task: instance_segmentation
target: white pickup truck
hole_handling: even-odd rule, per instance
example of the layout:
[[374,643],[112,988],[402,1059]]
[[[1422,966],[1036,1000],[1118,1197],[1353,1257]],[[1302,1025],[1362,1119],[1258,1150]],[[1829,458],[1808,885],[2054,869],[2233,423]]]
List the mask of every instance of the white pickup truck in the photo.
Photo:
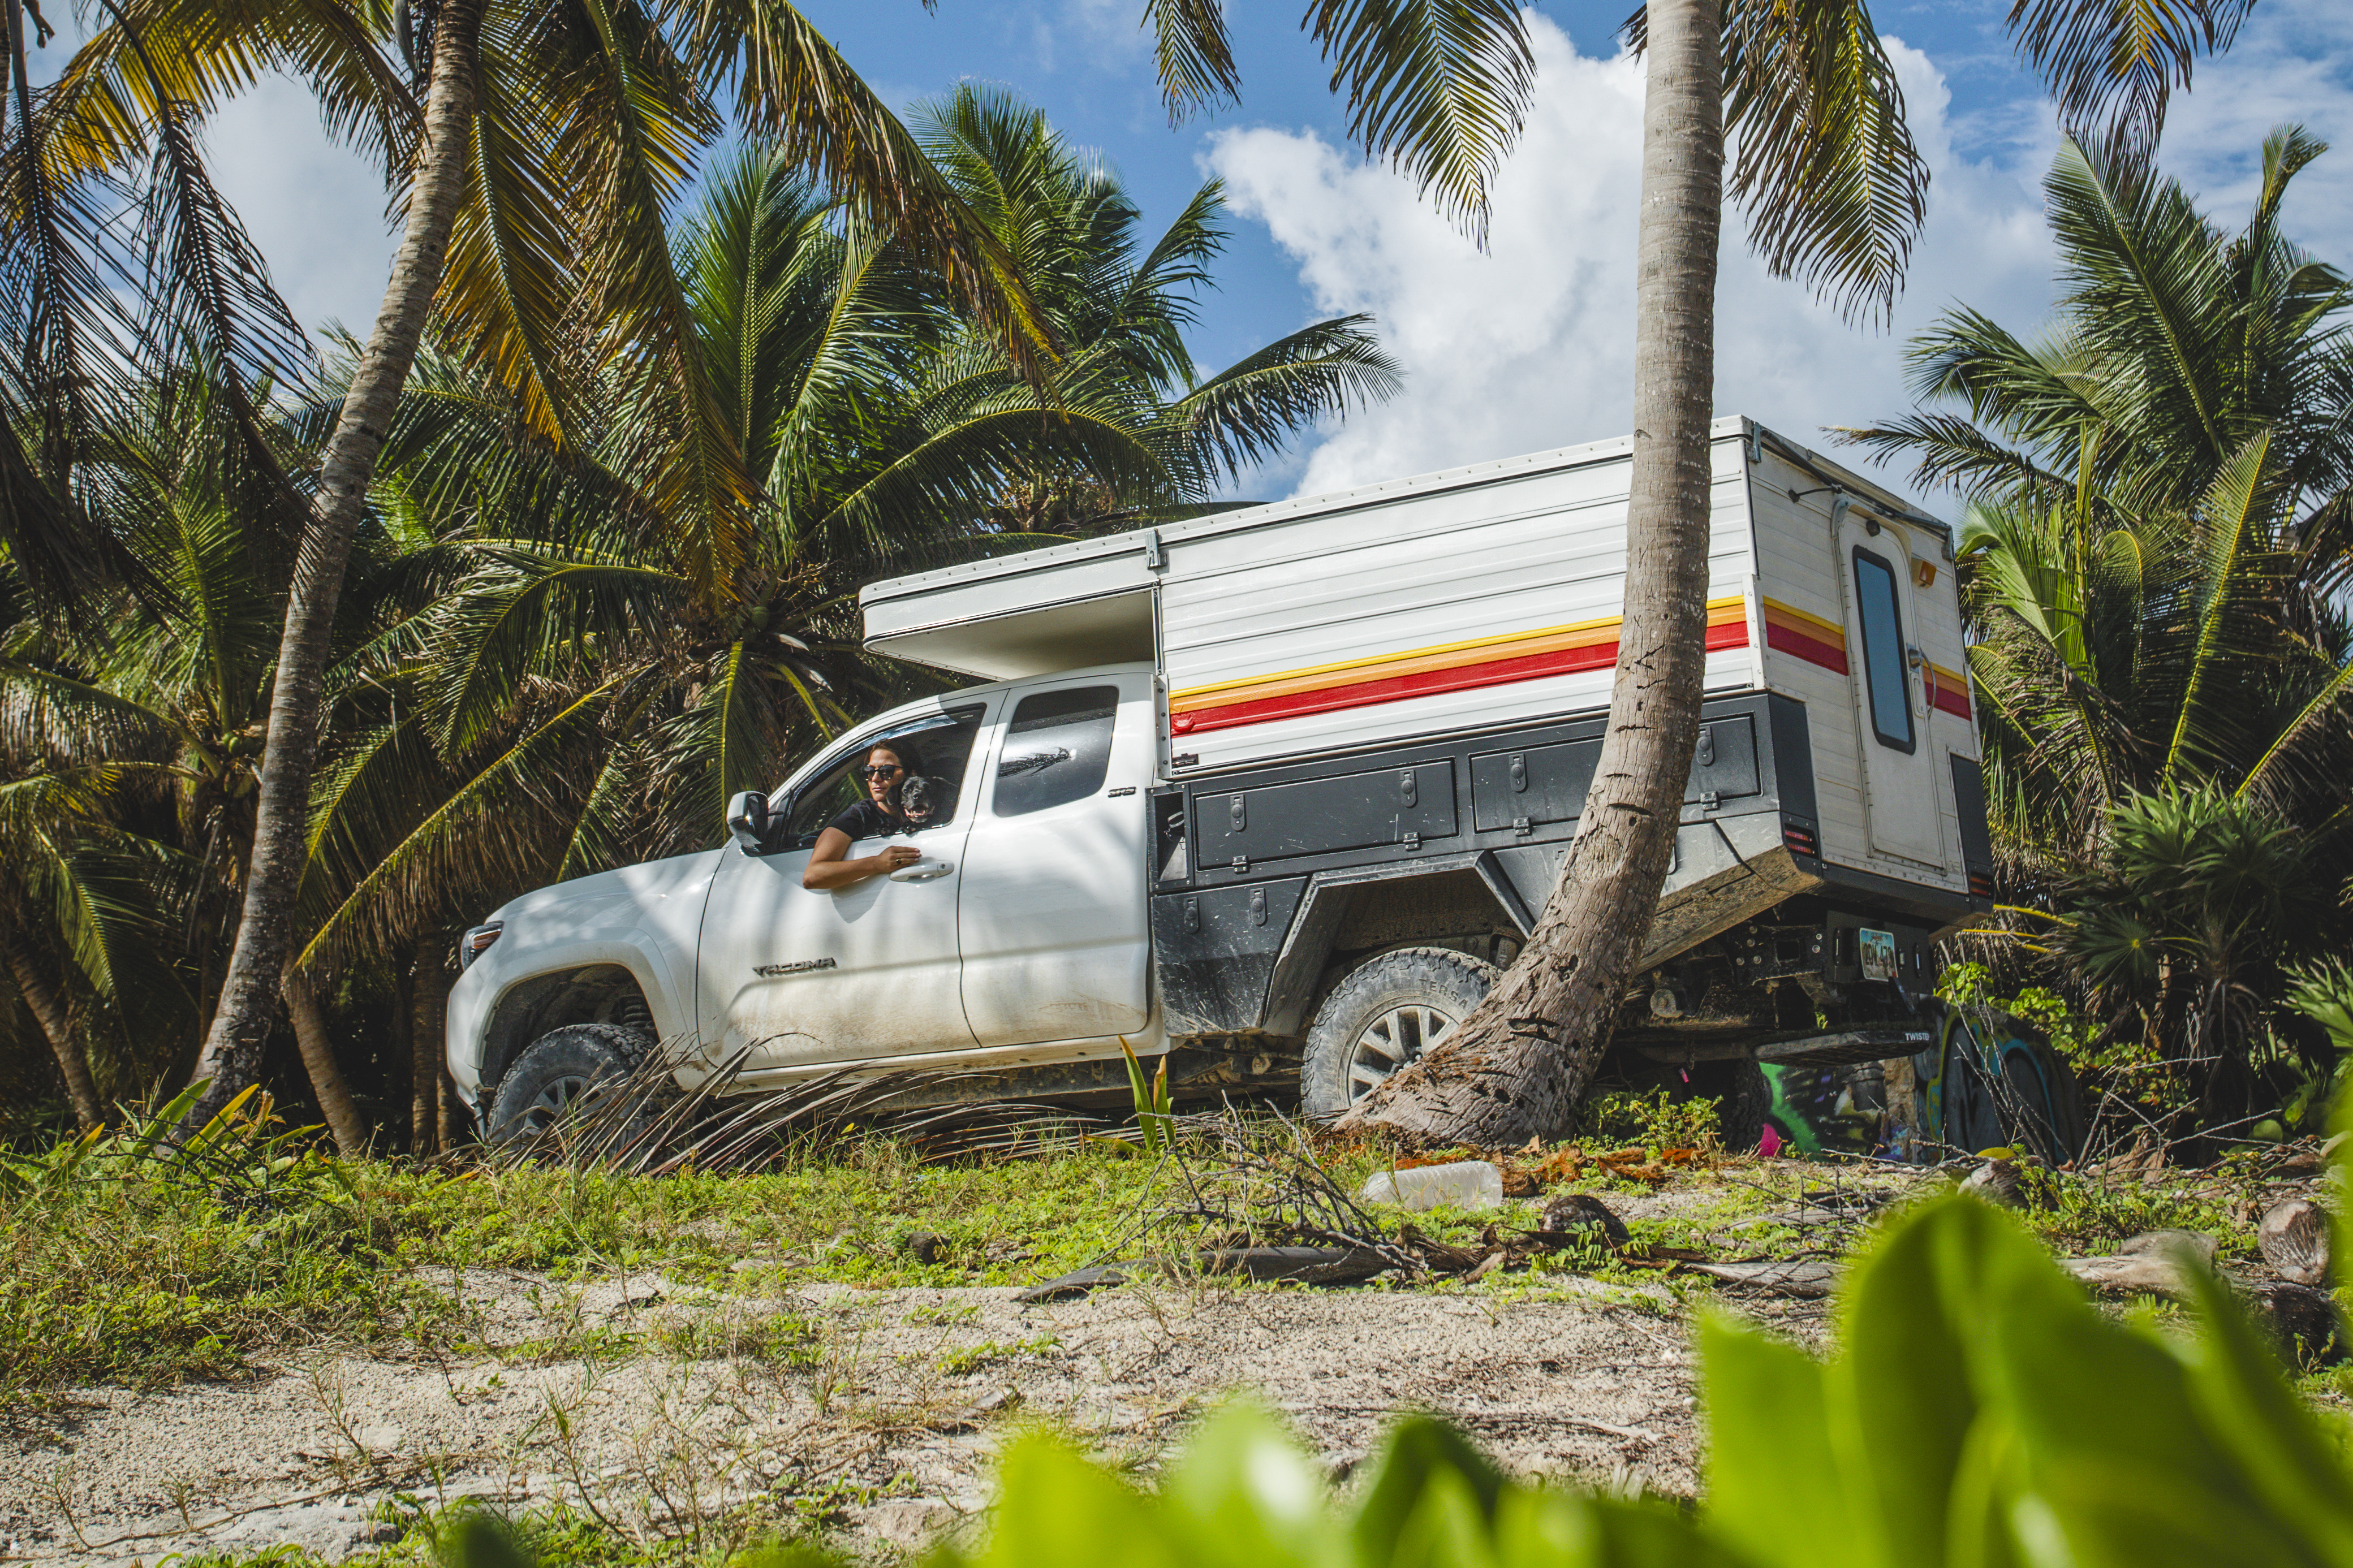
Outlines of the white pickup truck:
[[[851,1067],[956,1068],[1008,1093],[1082,1095],[1124,1083],[1120,1046],[1168,1054],[1178,1083],[1297,1087],[1307,1112],[1331,1114],[1452,1028],[1518,949],[1573,834],[1599,750],[1620,610],[1629,445],[1624,439],[1240,510],[875,584],[862,596],[870,648],[984,682],[882,713],[812,758],[770,794],[738,796],[721,847],[528,892],[467,933],[448,1016],[449,1068],[493,1134],[542,1122],[587,1083],[659,1053],[686,1083],[740,1056],[744,1089]],[[1611,1048],[1627,1070],[1722,1093],[1765,1060],[1863,1061],[1910,1054],[1926,1042],[1905,994],[1931,979],[1931,943],[1989,902],[1991,870],[1948,529],[1867,481],[1745,419],[1716,422],[1706,707],[1672,872]],[[802,885],[818,832],[859,797],[852,768],[881,738],[912,741],[937,801],[911,866],[829,891]]]

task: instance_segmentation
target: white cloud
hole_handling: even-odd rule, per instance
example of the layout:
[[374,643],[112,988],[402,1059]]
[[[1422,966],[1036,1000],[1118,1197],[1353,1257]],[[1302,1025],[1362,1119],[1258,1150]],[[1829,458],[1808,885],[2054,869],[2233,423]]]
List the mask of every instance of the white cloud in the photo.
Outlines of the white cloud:
[[215,115],[206,130],[206,165],[269,265],[271,278],[295,315],[313,333],[336,320],[364,340],[381,302],[398,237],[386,214],[386,193],[381,171],[324,136],[315,101],[302,85],[269,76]]
[[[1480,255],[1397,177],[1313,136],[1264,128],[1216,136],[1206,162],[1228,181],[1238,210],[1262,222],[1298,264],[1302,280],[1319,311],[1370,310],[1409,380],[1397,401],[1333,427],[1297,476],[1303,493],[1617,435],[1630,426],[1634,262],[1642,84],[1638,62],[1582,56],[1553,23],[1531,16],[1541,79],[1523,143],[1497,182],[1490,253]],[[1773,279],[1747,251],[1736,216],[1728,213],[1719,289],[1717,408],[1751,414],[1800,440],[1827,425],[1858,423],[1903,409],[1902,342],[1942,307],[1958,298],[2011,322],[2038,321],[2049,306],[2049,249],[2034,185],[2044,159],[2021,169],[1957,158],[1947,132],[1947,90],[1926,56],[1890,40],[1921,145],[1934,170],[1930,216],[1892,333],[1852,328],[1795,284]]]

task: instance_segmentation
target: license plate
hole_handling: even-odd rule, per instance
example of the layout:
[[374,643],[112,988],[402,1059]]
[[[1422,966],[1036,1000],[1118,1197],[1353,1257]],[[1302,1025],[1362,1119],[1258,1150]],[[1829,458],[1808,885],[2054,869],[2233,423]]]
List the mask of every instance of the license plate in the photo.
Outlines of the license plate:
[[1896,947],[1892,931],[1864,928],[1859,931],[1861,969],[1865,979],[1887,982],[1894,978],[1896,972]]

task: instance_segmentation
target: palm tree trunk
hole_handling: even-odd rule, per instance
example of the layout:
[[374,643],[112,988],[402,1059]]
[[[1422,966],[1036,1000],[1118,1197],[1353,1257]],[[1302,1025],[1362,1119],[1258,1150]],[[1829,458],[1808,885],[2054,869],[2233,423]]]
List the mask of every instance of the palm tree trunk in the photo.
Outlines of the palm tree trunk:
[[218,1006],[195,1072],[212,1082],[192,1116],[199,1126],[233,1094],[257,1079],[290,943],[290,906],[307,855],[305,833],[331,633],[345,568],[396,405],[416,356],[440,279],[467,171],[481,0],[442,0],[437,15],[431,81],[402,242],[371,337],[322,458],[319,495],[301,544],[290,586],[260,775],[254,843],[242,915]]
[[88,1131],[102,1125],[106,1118],[85,1058],[72,1037],[69,1019],[61,1000],[41,971],[37,958],[21,937],[12,937],[6,943],[8,965],[23,996],[53,1048],[81,1129]]
[[366,1146],[366,1129],[338,1066],[322,1010],[309,980],[290,971],[284,979],[283,997],[309,1081],[339,1152],[349,1158],[364,1153]]
[[1671,857],[1704,699],[1715,289],[1723,197],[1722,68],[1719,0],[1651,0],[1639,237],[1633,437],[1624,613],[1607,735],[1574,843],[1534,933],[1487,998],[1446,1042],[1370,1092],[1342,1125],[1383,1127],[1414,1137],[1494,1149],[1565,1134],[1603,1048],[1631,969],[1645,942]]
[[446,971],[448,946],[437,933],[418,939],[415,945],[415,966],[411,996],[410,1034],[412,1056],[411,1150],[418,1155],[430,1154],[447,1146],[441,1125],[447,1119],[442,1110],[447,996],[451,984]]

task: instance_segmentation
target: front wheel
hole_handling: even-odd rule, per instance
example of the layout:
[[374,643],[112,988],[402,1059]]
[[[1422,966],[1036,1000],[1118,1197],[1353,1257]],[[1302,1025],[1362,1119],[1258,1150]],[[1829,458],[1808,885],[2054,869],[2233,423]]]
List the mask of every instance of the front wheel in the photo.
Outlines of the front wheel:
[[538,1038],[519,1056],[502,1078],[487,1119],[489,1140],[499,1145],[529,1139],[586,1108],[585,1101],[598,1088],[625,1082],[649,1053],[650,1042],[637,1032],[615,1024],[593,1023],[562,1026]]
[[1449,948],[1412,947],[1379,953],[1348,974],[1320,1005],[1308,1032],[1302,1069],[1302,1111],[1314,1119],[1340,1115],[1372,1088],[1451,1034],[1484,997],[1501,973],[1493,964]]

